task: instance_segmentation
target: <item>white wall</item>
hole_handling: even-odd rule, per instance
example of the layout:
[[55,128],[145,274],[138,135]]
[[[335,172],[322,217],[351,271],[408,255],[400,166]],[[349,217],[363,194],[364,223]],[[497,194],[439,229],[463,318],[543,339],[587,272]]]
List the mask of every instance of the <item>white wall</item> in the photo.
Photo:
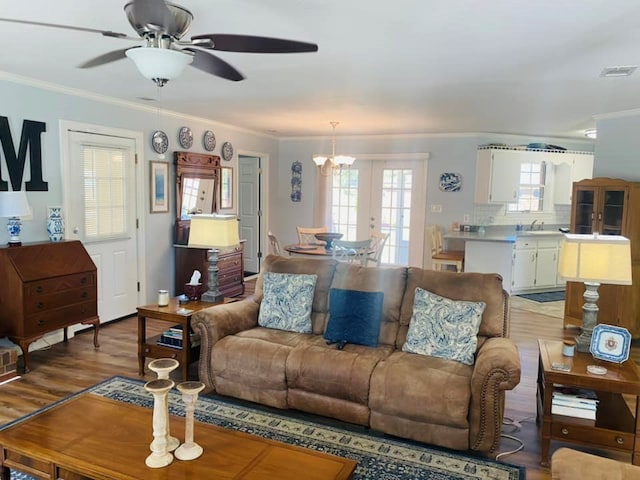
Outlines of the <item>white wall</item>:
[[[219,155],[222,143],[228,140],[234,145],[236,156],[231,162],[223,162],[227,166],[237,167],[237,151],[248,151],[264,153],[272,159],[277,158],[277,142],[274,138],[222,124],[212,120],[183,117],[167,113],[159,115],[154,107],[141,109],[122,103],[85,95],[80,96],[49,88],[15,83],[0,79],[0,116],[8,117],[14,142],[18,149],[23,119],[45,122],[47,131],[42,135],[42,150],[43,178],[48,184],[49,191],[43,192],[27,192],[27,197],[33,209],[33,220],[23,222],[22,242],[48,241],[46,229],[46,206],[51,205],[61,205],[63,201],[60,153],[59,120],[68,120],[143,132],[145,141],[143,162],[147,164],[144,170],[144,196],[146,203],[142,209],[145,227],[145,252],[147,272],[143,281],[146,285],[146,302],[155,301],[157,289],[166,288],[172,291],[174,282],[173,229],[175,214],[175,172],[172,155],[173,150],[182,150],[177,141],[177,134],[180,126],[190,126],[194,135],[193,152],[205,152],[201,142],[204,131],[209,129],[215,132],[217,144],[213,153]],[[150,139],[152,132],[160,128],[169,136],[169,149],[164,160],[170,162],[171,206],[169,213],[149,214],[149,160],[158,160],[158,156],[151,148]],[[1,151],[0,172],[4,180],[9,180],[4,155]],[[0,244],[5,244],[9,241],[6,229],[3,224],[0,230]],[[27,160],[22,189],[29,178],[29,165]]]
[[608,118],[601,118],[597,120],[598,139],[596,143],[594,165],[594,176],[618,178],[630,181],[640,181],[640,112],[634,114]]
[[[442,135],[411,135],[336,137],[336,153],[356,156],[370,154],[429,153],[428,172],[427,192],[425,210],[425,223],[442,225],[447,228],[455,221],[462,222],[464,214],[470,214],[472,223],[484,220],[475,216],[485,215],[486,210],[474,204],[476,153],[478,145],[500,142],[513,145],[541,142],[562,146],[570,150],[593,151],[593,141],[572,140],[522,136],[467,134],[446,134]],[[271,215],[269,227],[282,244],[296,243],[295,225],[313,225],[317,168],[312,161],[313,154],[331,153],[331,136],[321,138],[289,138],[280,140],[279,160],[272,165],[271,188]],[[302,201],[296,204],[290,200],[291,163],[297,160],[303,163],[302,186]],[[439,175],[444,172],[456,172],[462,175],[463,182],[461,192],[442,192],[438,187]],[[442,205],[442,213],[431,213],[429,207],[433,204]]]

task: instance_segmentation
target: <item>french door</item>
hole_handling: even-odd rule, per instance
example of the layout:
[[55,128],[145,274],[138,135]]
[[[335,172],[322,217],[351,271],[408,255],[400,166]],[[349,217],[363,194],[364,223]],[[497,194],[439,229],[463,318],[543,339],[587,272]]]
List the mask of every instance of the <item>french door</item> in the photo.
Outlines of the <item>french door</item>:
[[373,160],[358,158],[350,168],[333,170],[331,186],[331,207],[332,231],[342,232],[345,240],[361,240],[369,237],[374,230],[390,234],[383,251],[381,263],[414,266],[422,266],[423,245],[426,168],[424,160]]

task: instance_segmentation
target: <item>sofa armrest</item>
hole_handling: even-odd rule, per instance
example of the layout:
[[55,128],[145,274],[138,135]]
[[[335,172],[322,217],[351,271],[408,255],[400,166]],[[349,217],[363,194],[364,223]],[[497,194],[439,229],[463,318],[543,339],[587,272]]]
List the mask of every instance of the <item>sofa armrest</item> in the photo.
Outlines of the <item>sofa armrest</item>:
[[551,470],[552,479],[557,480],[584,480],[595,479],[618,480],[628,480],[640,478],[640,467],[626,463],[581,452],[567,448],[560,448],[552,455]]
[[470,449],[487,452],[495,450],[498,446],[501,432],[504,410],[505,391],[513,389],[520,381],[521,370],[519,353],[514,342],[507,338],[491,338],[486,340],[478,352],[471,380],[471,401],[469,417],[470,427]]
[[209,390],[215,388],[213,377],[210,367],[212,350],[216,342],[225,337],[258,326],[259,304],[252,299],[246,299],[242,301],[213,306],[195,313],[192,320],[192,329],[201,336],[199,371],[199,377]]

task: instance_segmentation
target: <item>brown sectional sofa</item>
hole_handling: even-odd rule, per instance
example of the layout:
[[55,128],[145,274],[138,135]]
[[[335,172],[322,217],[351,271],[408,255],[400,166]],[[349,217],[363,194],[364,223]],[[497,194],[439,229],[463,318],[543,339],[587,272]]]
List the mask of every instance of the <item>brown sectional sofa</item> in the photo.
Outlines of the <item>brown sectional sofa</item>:
[[[279,408],[292,408],[367,426],[389,434],[455,449],[490,452],[498,446],[503,415],[505,391],[513,388],[520,382],[520,362],[516,345],[507,337],[509,316],[508,297],[497,274],[443,272],[403,267],[367,267],[328,260],[268,256],[263,265],[263,272],[317,274],[317,278],[311,316],[314,333],[306,334],[259,327],[258,322],[263,282],[259,277],[253,298],[200,311],[194,315],[193,328],[201,335],[200,380],[217,393],[252,401]],[[411,318],[416,286],[455,300],[484,301],[486,305],[480,326],[475,364],[471,366],[445,359],[402,352]],[[384,292],[382,320],[378,348],[348,344],[342,350],[327,344],[323,336],[329,316],[329,288]]]

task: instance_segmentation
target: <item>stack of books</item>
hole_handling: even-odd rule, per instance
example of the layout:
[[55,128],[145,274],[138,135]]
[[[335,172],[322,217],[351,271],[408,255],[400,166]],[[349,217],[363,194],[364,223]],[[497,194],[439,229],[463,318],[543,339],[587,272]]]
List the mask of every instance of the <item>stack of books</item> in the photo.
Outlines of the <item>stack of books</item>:
[[[182,325],[176,325],[163,332],[157,342],[158,345],[179,348],[183,348],[183,329]],[[190,334],[190,343],[192,347],[200,345],[200,336],[192,332]]]
[[598,403],[597,393],[593,390],[555,385],[552,397],[552,414],[563,415],[592,420],[596,420],[596,415]]

